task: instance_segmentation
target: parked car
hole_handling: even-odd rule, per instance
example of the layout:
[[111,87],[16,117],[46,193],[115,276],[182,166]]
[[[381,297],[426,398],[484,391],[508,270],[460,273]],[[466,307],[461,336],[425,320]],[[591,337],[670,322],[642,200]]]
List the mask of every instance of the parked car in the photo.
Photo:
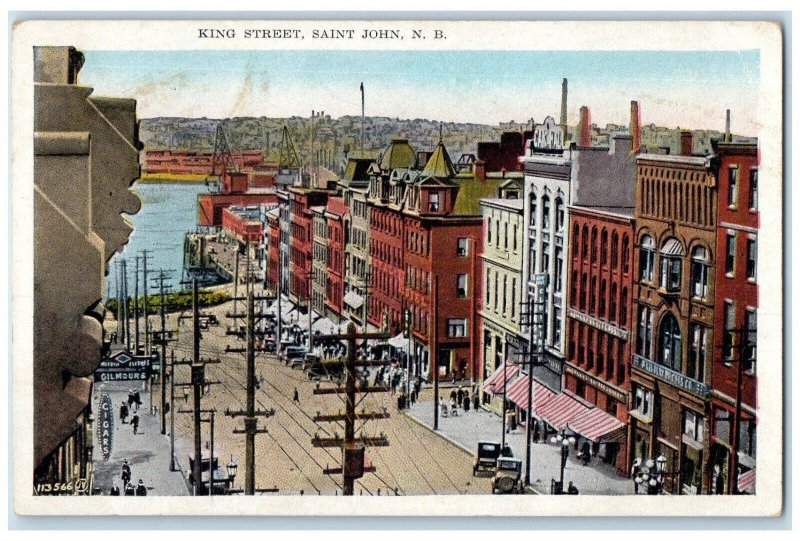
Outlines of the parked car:
[[480,441],[478,445],[477,457],[473,467],[473,477],[480,471],[494,471],[497,467],[497,461],[501,454],[501,444],[496,442],[492,442]]
[[302,368],[307,350],[304,346],[288,346],[284,351],[284,358],[287,364],[288,364],[293,368]]
[[497,462],[497,466],[494,478],[492,482],[492,493],[511,494],[515,493],[519,494],[523,494],[523,485],[521,477],[522,461],[516,458],[512,458],[500,457]]

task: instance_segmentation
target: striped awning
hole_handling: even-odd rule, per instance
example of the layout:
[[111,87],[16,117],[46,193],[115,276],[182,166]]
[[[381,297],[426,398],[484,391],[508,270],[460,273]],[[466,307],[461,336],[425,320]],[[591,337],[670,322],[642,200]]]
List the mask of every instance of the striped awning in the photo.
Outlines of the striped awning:
[[567,425],[569,429],[594,442],[598,442],[606,436],[626,426],[624,422],[613,416],[597,408],[593,408],[568,421]]
[[353,308],[356,309],[360,308],[364,302],[364,298],[355,292],[350,290],[343,298],[344,302]]
[[682,245],[676,238],[671,238],[666,241],[660,252],[665,255],[679,256],[683,256],[685,252]]
[[510,381],[519,371],[519,367],[515,365],[508,365],[505,362],[501,364],[489,378],[485,380],[482,388],[485,392],[494,393],[492,394],[502,393],[504,384],[504,378]]
[[[527,410],[528,404],[530,383],[527,375],[523,375],[514,382],[508,389],[508,399],[524,410]],[[557,395],[555,393],[543,385],[534,380],[533,385],[532,407],[534,416],[540,416],[541,409],[551,400]]]
[[568,422],[589,410],[588,408],[567,394],[561,393],[545,404],[539,412],[541,418],[557,430],[561,430],[566,426]]
[[755,492],[756,473],[756,469],[754,468],[742,473],[738,476],[737,487],[739,493],[743,493],[754,494]]

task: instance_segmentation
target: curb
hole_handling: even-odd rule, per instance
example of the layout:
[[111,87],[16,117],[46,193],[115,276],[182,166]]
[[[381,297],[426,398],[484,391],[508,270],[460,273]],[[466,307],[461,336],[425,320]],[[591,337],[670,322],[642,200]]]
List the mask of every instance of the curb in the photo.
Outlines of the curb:
[[400,413],[407,417],[417,424],[425,428],[443,439],[448,442],[454,445],[465,452],[474,457],[477,456],[475,452],[472,451],[462,444],[458,442],[447,436],[439,431],[435,430],[431,427],[404,410]]

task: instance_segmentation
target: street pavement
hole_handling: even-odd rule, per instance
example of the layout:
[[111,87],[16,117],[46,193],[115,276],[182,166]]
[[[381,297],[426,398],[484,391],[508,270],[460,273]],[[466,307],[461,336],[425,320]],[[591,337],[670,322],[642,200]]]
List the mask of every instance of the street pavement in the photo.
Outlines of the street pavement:
[[[481,408],[465,412],[460,408],[458,416],[440,417],[438,435],[460,446],[471,453],[476,453],[478,441],[488,441],[501,442],[502,432],[502,418],[493,412]],[[564,474],[564,486],[572,481],[583,495],[634,495],[633,481],[618,474],[614,468],[594,458],[586,467],[575,458],[576,453],[572,445]],[[533,443],[531,451],[531,483],[534,490],[541,494],[550,494],[551,479],[559,480],[561,456],[560,446],[549,443]],[[432,390],[429,386],[421,392],[421,400],[405,412],[432,431],[434,416]],[[506,436],[507,444],[511,446],[516,457],[523,459],[523,477],[526,451],[524,424]]]
[[[107,393],[111,399],[114,417],[111,454],[105,461],[97,437],[94,452],[94,489],[99,490],[102,495],[108,495],[112,486],[116,485],[124,493],[121,477],[123,461],[127,459],[131,469],[132,482],[135,486],[141,478],[148,490],[148,496],[176,496],[189,494],[183,474],[179,471],[171,472],[169,468],[170,445],[168,437],[160,433],[160,416],[150,414],[148,409],[150,400],[149,393],[142,390],[142,384],[133,382],[96,382],[93,396],[95,412],[99,412],[99,401],[102,394]],[[138,411],[130,413],[127,424],[121,422],[119,412],[120,406],[127,398],[130,389],[139,389],[142,403]],[[137,434],[133,434],[133,427],[130,423],[133,413],[138,413],[140,421]]]

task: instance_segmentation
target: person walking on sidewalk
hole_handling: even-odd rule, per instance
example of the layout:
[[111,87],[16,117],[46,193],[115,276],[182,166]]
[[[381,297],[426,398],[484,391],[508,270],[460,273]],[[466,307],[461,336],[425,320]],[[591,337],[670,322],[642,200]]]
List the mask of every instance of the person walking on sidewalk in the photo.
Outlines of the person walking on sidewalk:
[[294,402],[299,403],[300,401],[299,397],[299,393],[297,387],[294,388],[293,400]]
[[142,404],[140,393],[137,389],[134,394],[133,399],[134,397],[135,411],[138,411],[139,408]]
[[144,484],[142,479],[140,479],[136,488],[135,495],[138,496],[146,496],[147,494],[147,489],[145,485]]
[[123,483],[123,487],[129,483],[131,479],[131,470],[127,459],[125,459],[122,466],[122,471],[121,478]]
[[124,401],[120,406],[120,418],[122,423],[124,424],[127,422],[127,418],[129,413],[127,404]]
[[134,399],[134,393],[132,389],[130,389],[128,395],[127,402],[129,411],[133,409]]
[[134,435],[138,434],[139,420],[140,420],[138,414],[134,414],[132,418],[131,423],[133,427],[133,431]]
[[463,402],[464,393],[463,388],[459,385],[456,395],[456,401],[458,404],[462,404]]

